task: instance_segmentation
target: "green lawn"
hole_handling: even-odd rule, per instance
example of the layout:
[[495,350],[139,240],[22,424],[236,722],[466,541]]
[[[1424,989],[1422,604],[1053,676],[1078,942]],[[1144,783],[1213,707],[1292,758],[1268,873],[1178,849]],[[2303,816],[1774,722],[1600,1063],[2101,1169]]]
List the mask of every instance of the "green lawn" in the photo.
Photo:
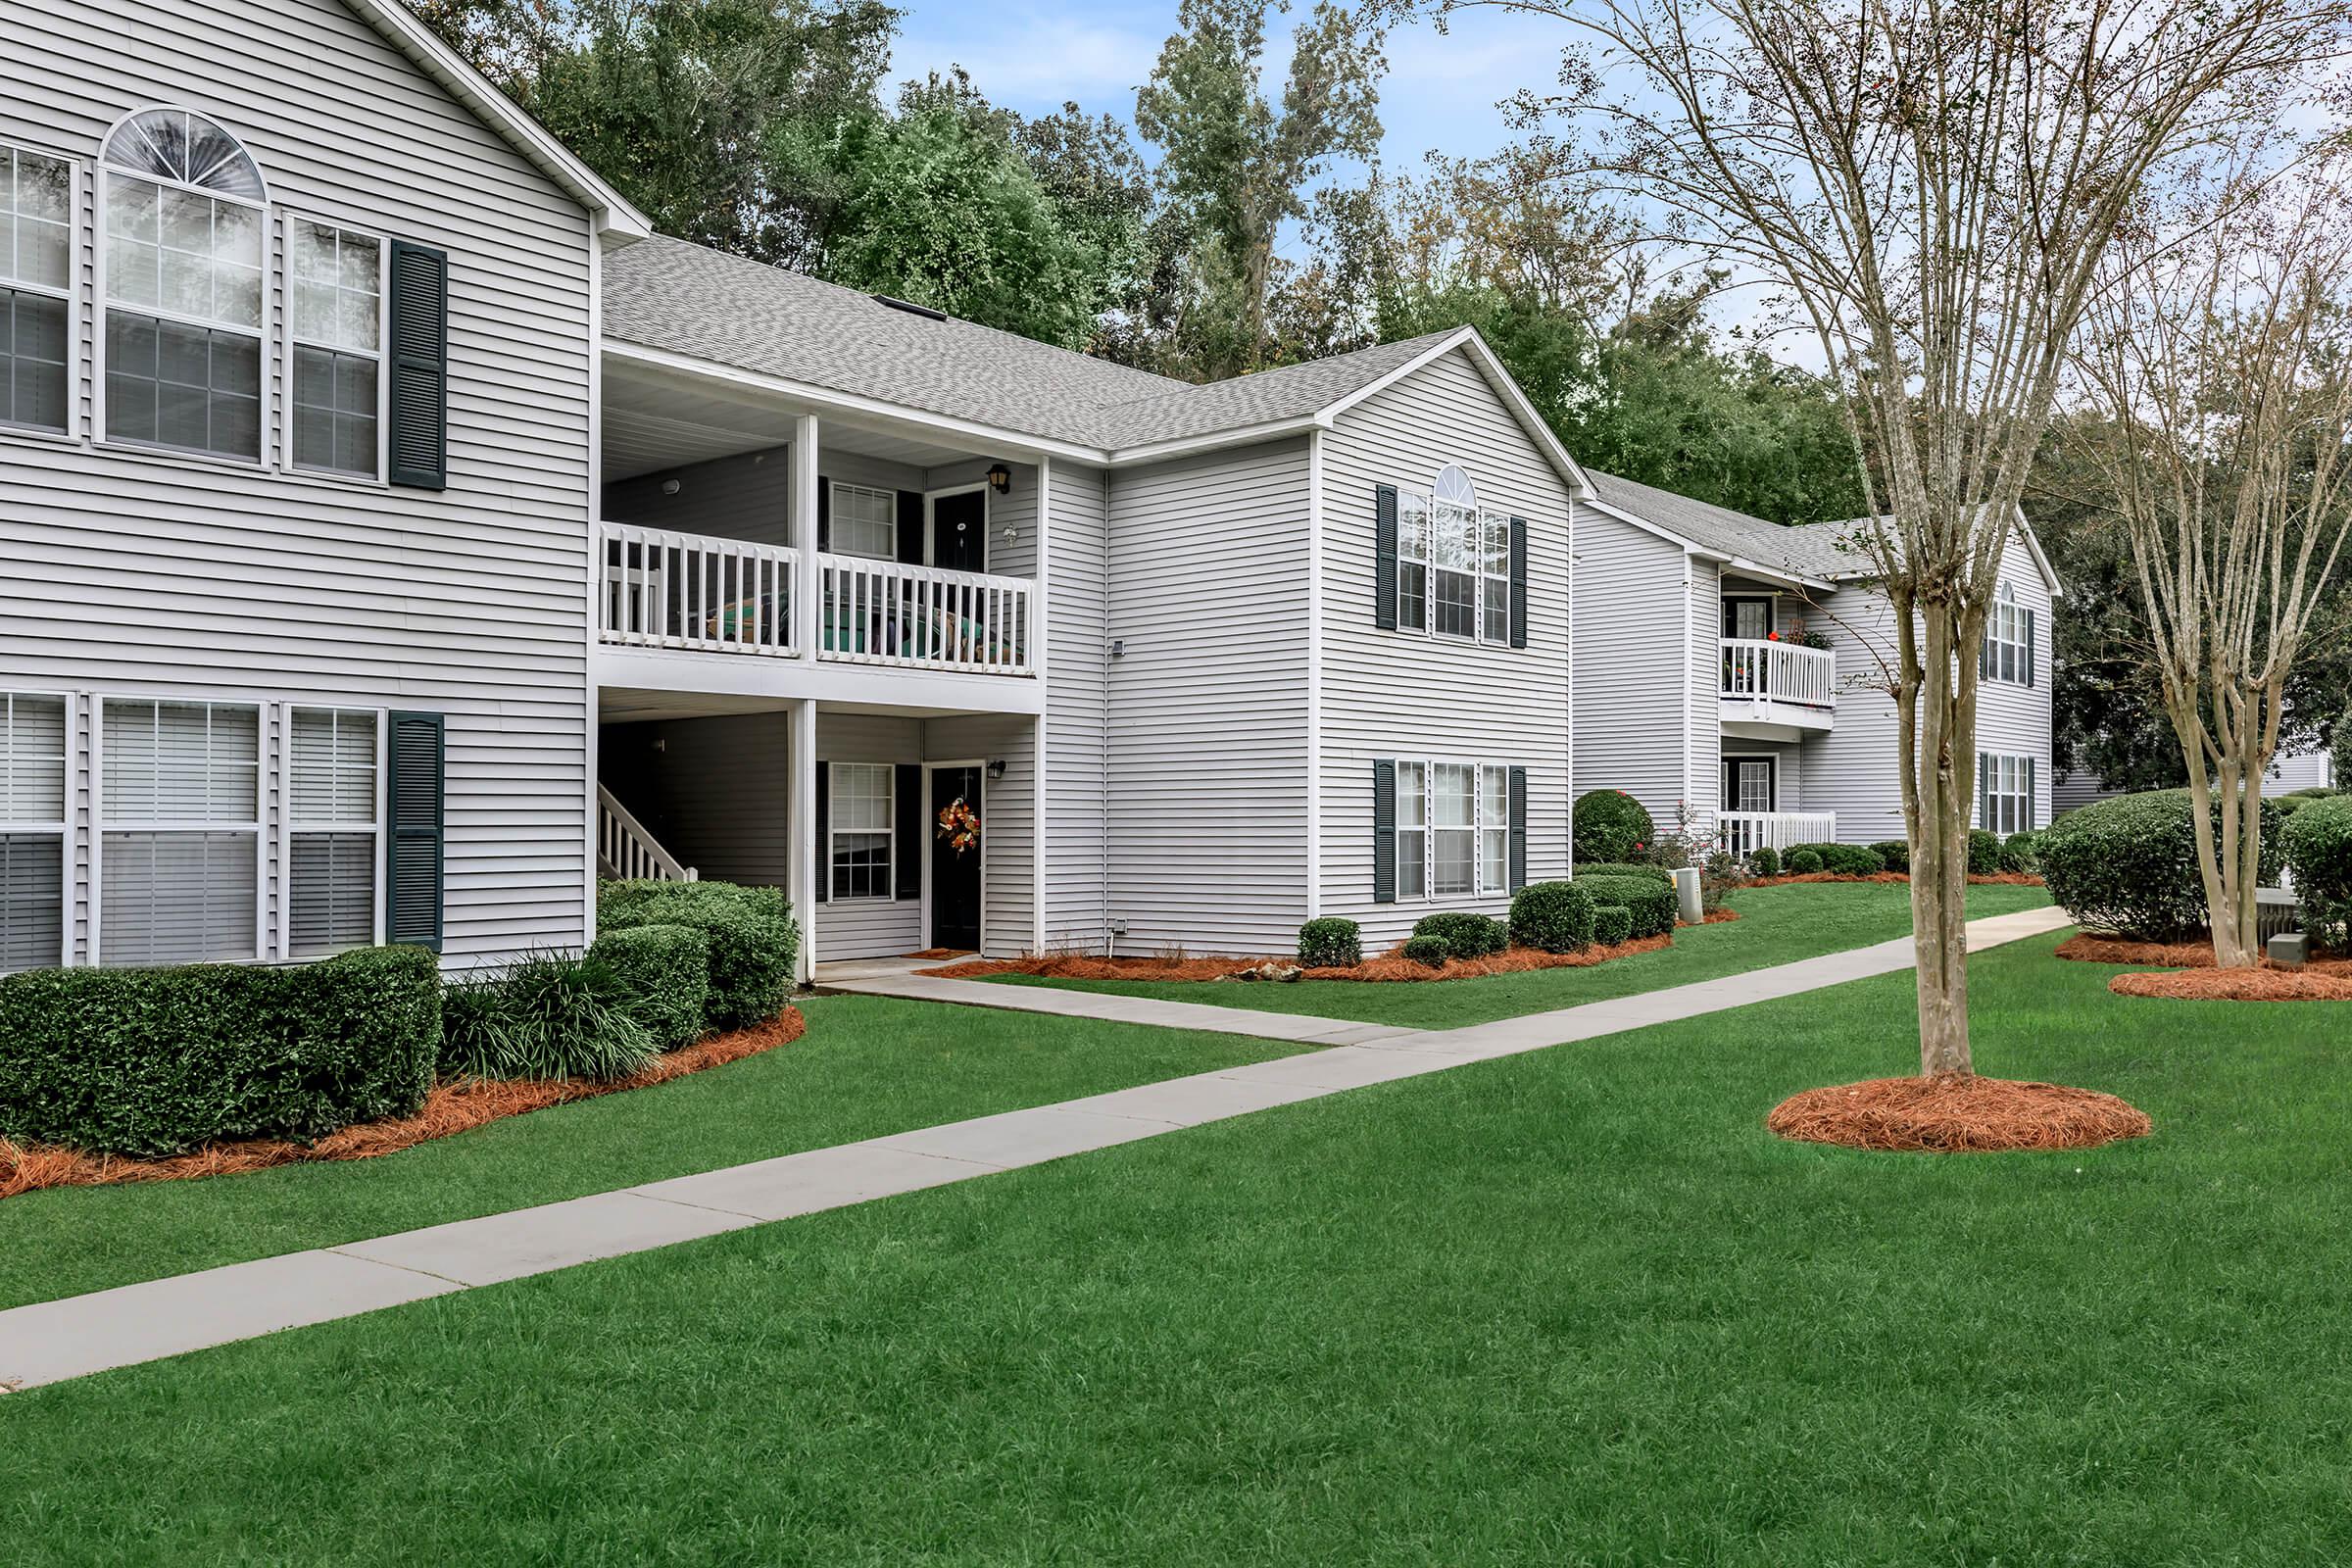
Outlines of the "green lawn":
[[1976,963],[1980,1065],[2120,1092],[2156,1116],[2156,1138],[2084,1154],[1927,1158],[1783,1145],[1760,1128],[1764,1110],[1793,1089],[1905,1068],[1912,982],[1904,975],[1337,1097],[1027,1170],[465,1295],[0,1400],[0,1532],[15,1562],[1102,1563],[2319,1563],[2352,1558],[2344,1452],[2352,1435],[2352,1073],[2342,1005],[2181,1004],[2110,998],[2104,968],[2052,961],[2040,938]]
[[[1742,919],[1675,932],[1675,946],[1587,968],[1566,968],[1436,983],[1307,981],[1291,984],[1239,984],[1227,982],[1088,981],[1006,976],[994,983],[1047,986],[1415,1027],[1447,1028],[1539,1012],[1668,987],[1874,944],[1910,931],[1909,888],[1904,884],[1827,883],[1788,885],[1736,892],[1729,901]],[[1994,884],[1969,888],[1969,915],[1979,917],[2044,906],[2050,901],[2042,888]]]
[[52,1190],[0,1200],[0,1307],[484,1214],[1286,1054],[1299,1048],[1274,1042],[866,998],[818,998],[805,1003],[809,1032],[798,1043],[668,1084],[532,1113],[374,1160],[294,1166],[190,1182]]

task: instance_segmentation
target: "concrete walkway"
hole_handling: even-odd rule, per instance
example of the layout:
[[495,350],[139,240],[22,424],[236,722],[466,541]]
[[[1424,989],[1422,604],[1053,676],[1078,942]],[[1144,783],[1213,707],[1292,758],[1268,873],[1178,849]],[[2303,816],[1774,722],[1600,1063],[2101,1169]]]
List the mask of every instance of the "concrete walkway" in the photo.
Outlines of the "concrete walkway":
[[[314,1250],[0,1311],[0,1385],[26,1388],[756,1225],[1013,1169],[1294,1102],[1501,1056],[1710,1013],[1911,967],[1909,937],[1856,950],[1571,1008],[1446,1031],[1414,1031],[1105,995],[897,975],[836,981],[833,989],[1323,1043],[1317,1052],[884,1137],[332,1248]],[[2053,931],[2071,923],[2060,909],[2034,909],[1970,922],[1972,952]]]

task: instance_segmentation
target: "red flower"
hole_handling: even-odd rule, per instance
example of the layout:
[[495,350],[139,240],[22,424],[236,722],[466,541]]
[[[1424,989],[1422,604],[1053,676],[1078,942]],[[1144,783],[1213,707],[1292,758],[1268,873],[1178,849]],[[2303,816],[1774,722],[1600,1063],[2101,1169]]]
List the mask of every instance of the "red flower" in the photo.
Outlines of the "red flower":
[[1779,632],[1776,630],[1768,633],[1767,641],[1775,642],[1781,640]]

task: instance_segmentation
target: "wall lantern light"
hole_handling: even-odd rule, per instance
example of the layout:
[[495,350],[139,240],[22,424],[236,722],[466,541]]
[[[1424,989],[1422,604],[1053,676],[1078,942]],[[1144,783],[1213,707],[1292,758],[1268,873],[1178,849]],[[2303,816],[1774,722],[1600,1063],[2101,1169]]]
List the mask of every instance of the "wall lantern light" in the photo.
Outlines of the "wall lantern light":
[[996,494],[1003,495],[1008,491],[1011,476],[1007,466],[1001,461],[993,463],[987,471],[986,476],[987,483]]

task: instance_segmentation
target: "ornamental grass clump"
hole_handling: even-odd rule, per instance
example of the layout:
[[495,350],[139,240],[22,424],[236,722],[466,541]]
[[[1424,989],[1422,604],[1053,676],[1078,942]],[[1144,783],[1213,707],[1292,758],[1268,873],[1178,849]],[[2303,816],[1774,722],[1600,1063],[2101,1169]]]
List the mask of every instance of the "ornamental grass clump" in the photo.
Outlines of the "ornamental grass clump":
[[1593,928],[1593,903],[1589,892],[1570,881],[1552,881],[1533,883],[1515,893],[1510,906],[1509,936],[1519,946],[1555,954],[1579,951],[1592,944]]
[[1298,932],[1297,950],[1298,963],[1309,968],[1354,967],[1362,961],[1360,926],[1355,920],[1342,917],[1322,917],[1304,922]]
[[1490,916],[1473,911],[1454,910],[1438,912],[1422,917],[1413,928],[1412,937],[1428,937],[1444,943],[1447,954],[1455,958],[1474,959],[1503,952],[1509,945],[1508,931],[1502,923]]
[[631,1014],[611,969],[584,957],[535,953],[514,962],[502,974],[464,981],[450,988],[452,1003],[445,1003],[441,1071],[445,1077],[607,1082],[630,1077],[646,1069],[662,1051],[654,1034]]

